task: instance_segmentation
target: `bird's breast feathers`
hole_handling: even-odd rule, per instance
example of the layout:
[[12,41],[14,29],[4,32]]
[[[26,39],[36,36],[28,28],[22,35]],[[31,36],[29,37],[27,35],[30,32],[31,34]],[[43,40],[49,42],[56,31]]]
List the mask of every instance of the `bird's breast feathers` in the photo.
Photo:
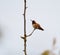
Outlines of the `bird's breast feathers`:
[[34,25],[33,23],[33,27],[36,29],[38,29],[40,25],[35,23]]

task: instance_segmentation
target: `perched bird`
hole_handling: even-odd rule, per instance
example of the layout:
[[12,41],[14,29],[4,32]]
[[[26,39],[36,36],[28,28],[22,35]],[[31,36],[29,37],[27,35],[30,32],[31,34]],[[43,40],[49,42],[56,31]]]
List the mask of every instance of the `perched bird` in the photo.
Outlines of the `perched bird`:
[[30,20],[32,21],[32,25],[34,29],[38,29],[44,31],[44,29],[34,20]]

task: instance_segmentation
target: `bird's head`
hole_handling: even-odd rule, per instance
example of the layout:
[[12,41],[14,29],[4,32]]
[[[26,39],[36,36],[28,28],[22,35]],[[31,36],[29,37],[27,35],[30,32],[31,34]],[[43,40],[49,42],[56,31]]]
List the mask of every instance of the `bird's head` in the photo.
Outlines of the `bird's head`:
[[34,24],[36,23],[35,20],[31,20],[33,25]]

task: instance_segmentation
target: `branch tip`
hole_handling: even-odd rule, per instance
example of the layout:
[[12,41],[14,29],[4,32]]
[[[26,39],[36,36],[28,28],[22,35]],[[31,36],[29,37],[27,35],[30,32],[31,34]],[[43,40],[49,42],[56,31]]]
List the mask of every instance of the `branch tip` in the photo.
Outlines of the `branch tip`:
[[27,6],[26,9],[28,8]]
[[24,52],[26,51],[24,50],[23,50]]
[[20,38],[24,39],[26,38],[22,37]]
[[23,16],[25,15],[23,14],[22,14]]

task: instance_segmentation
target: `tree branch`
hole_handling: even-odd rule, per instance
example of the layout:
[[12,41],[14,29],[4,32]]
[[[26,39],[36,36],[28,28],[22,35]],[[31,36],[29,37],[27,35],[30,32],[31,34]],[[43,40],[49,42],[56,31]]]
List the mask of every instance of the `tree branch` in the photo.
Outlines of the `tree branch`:
[[26,0],[24,0],[24,54],[27,55],[26,48]]
[[28,35],[27,36],[27,37],[31,36],[36,29],[32,29],[34,30]]

